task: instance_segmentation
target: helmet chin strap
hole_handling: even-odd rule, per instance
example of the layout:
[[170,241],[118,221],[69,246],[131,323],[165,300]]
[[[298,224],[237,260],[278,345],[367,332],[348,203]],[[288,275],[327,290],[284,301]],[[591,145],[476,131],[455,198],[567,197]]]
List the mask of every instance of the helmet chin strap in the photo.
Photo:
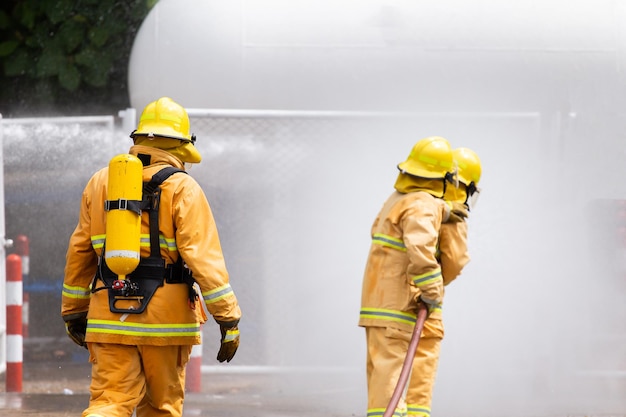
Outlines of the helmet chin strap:
[[472,181],[469,186],[466,187],[466,197],[465,204],[468,208],[468,211],[471,210],[472,206],[475,206],[478,198],[480,194],[480,191],[474,182]]
[[442,180],[443,180],[443,193],[441,197],[442,199],[445,195],[447,190],[447,185],[448,181],[451,184],[455,184],[456,187],[458,187],[458,179],[455,178],[455,174],[450,172],[447,172]]

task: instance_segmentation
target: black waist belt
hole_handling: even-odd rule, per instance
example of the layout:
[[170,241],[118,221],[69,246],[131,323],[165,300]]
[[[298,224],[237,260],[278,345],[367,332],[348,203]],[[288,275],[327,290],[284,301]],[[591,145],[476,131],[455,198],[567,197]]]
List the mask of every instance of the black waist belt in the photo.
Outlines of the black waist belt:
[[[126,276],[125,280],[119,280],[117,275],[108,267],[102,257],[96,277],[104,282],[104,288],[108,289],[110,308],[112,312],[138,314],[143,312],[157,289],[165,282],[169,284],[188,284],[189,300],[194,302],[197,295],[193,287],[194,281],[190,270],[183,265],[179,257],[179,261],[166,267],[163,258],[140,258],[140,263],[134,271]],[[137,301],[137,305],[130,308],[123,308],[116,306],[123,300]],[[92,292],[98,290],[94,288]]]

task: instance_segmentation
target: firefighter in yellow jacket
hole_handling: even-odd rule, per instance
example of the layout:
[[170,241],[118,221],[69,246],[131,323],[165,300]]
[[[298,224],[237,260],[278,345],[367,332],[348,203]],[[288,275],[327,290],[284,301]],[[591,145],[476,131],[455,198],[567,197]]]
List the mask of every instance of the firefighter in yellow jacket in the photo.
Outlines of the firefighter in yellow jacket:
[[[432,315],[426,320],[414,359],[406,393],[407,415],[415,417],[426,417],[430,416],[433,391],[439,359],[440,347],[444,334],[444,328],[442,319],[440,315]],[[467,224],[465,220],[458,222],[449,222],[442,224],[439,233],[437,258],[441,267],[443,283],[446,287],[459,276],[463,268],[470,260],[467,245]],[[449,204],[457,206],[462,205],[469,211],[473,206],[472,202],[477,199],[479,191],[477,186],[480,179],[482,170],[480,161],[475,152],[467,148],[458,148],[453,150],[453,156],[457,169],[458,187],[447,187],[444,198]]]
[[[199,184],[184,171],[185,163],[199,163],[202,157],[194,146],[195,136],[190,134],[188,116],[184,108],[168,97],[163,97],[145,106],[137,128],[131,135],[134,144],[129,151],[129,159],[138,158],[143,166],[143,182],[149,182],[168,170],[170,176],[162,177],[149,189],[144,186],[142,201],[117,201],[106,199],[111,168],[104,168],[94,174],[83,191],[78,224],[70,238],[67,252],[61,311],[68,334],[73,341],[88,348],[92,367],[89,407],[83,412],[82,417],[131,416],[135,409],[138,417],[164,416],[182,416],[184,395],[185,368],[190,356],[192,345],[200,343],[200,325],[206,318],[201,301],[220,327],[221,343],[217,358],[220,362],[232,360],[239,345],[238,325],[241,313],[237,299],[230,285],[216,225],[208,202]],[[106,252],[107,210],[134,210],[141,217],[140,258],[137,268],[127,276],[116,275],[108,266]]]
[[[454,149],[453,156],[457,169],[458,187],[448,187],[444,199],[448,202],[454,204],[462,204],[469,212],[475,205],[481,192],[478,186],[482,173],[482,166],[478,155],[471,149],[463,147]],[[439,251],[439,256],[445,287],[459,276],[463,268],[470,260],[467,247],[467,222],[462,222],[450,222],[443,224],[440,233],[440,247],[444,249]]]
[[[400,373],[415,323],[418,303],[422,302],[428,305],[429,314],[421,338],[442,338],[444,329],[440,326],[444,287],[441,268],[437,255],[441,225],[450,221],[462,221],[467,212],[458,204],[448,204],[442,199],[447,189],[454,186],[454,164],[452,150],[447,140],[441,137],[430,137],[418,141],[413,147],[407,160],[397,165],[400,171],[394,187],[396,191],[388,198],[375,220],[371,230],[372,242],[364,275],[359,325],[366,328],[367,356],[368,417],[382,416],[391,398]],[[407,405],[403,398],[396,408],[396,415],[407,415]]]

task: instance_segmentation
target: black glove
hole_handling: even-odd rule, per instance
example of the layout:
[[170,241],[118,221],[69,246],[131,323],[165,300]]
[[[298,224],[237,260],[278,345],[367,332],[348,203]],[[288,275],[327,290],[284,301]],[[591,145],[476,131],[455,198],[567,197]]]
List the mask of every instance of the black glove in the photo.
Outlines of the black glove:
[[87,345],[85,341],[87,322],[87,313],[86,312],[82,313],[78,313],[65,316],[63,318],[65,322],[66,332],[72,341],[78,345],[83,347],[87,350]]
[[239,344],[239,331],[236,323],[233,325],[232,323],[228,324],[220,324],[221,338],[221,345],[219,351],[217,355],[217,359],[220,363],[225,361],[230,362],[234,356],[238,348]]
[[431,310],[430,305],[425,302],[420,298],[422,297],[418,297],[417,300],[417,304],[416,313],[418,313],[419,315],[420,310],[425,309],[426,311],[426,316],[427,318],[430,314]]

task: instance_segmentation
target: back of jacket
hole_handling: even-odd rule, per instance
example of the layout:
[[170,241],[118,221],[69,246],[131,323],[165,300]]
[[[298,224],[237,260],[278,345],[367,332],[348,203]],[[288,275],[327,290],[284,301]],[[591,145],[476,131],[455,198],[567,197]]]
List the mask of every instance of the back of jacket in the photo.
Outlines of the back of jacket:
[[372,227],[372,242],[364,275],[359,326],[391,327],[411,331],[415,323],[418,296],[431,303],[431,318],[440,317],[440,308],[444,294],[441,268],[437,258],[437,248],[440,228],[446,212],[446,205],[444,201],[422,191],[403,194],[396,191],[390,196],[379,213]]
[[[201,312],[202,305],[189,303],[187,285],[165,283],[157,289],[144,312],[139,314],[114,313],[110,311],[108,290],[92,292],[90,288],[106,237],[106,213],[103,208],[107,193],[108,168],[104,168],[93,175],[83,192],[79,222],[70,239],[67,255],[62,300],[62,315],[88,311],[88,323],[86,341],[138,345],[171,345],[200,343],[200,325],[203,320]],[[181,256],[190,269],[201,290],[202,297],[210,314],[219,322],[236,322],[242,316],[237,299],[230,285],[217,230],[211,210],[205,195],[198,183],[190,176],[183,173],[170,176],[161,186],[159,217],[159,235],[161,255],[168,265],[174,263]],[[149,155],[151,163],[143,169],[143,180],[147,181],[165,166],[183,167],[179,160],[163,150],[142,146],[133,146],[129,153]],[[146,258],[150,254],[148,212],[142,212],[141,256]],[[98,279],[95,283],[96,289],[105,285]]]

